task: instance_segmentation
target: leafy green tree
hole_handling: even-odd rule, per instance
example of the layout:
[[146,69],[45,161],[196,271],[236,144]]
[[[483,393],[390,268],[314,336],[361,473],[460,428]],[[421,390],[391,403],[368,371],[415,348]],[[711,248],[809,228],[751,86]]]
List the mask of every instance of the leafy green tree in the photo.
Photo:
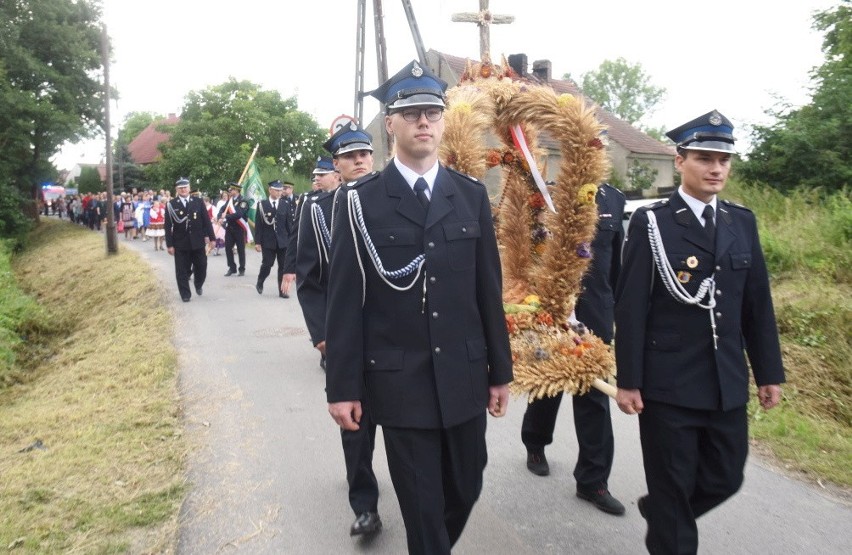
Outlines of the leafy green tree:
[[278,165],[280,171],[291,171],[299,175],[309,175],[327,134],[311,116],[298,110],[295,97],[283,99],[277,91],[264,91],[256,84],[231,78],[225,83],[188,94],[181,115],[180,122],[174,125],[163,125],[162,130],[170,134],[170,141],[159,146],[163,156],[162,160],[147,170],[150,182],[162,185],[172,184],[177,176],[187,176],[193,181],[193,187],[209,193],[219,190],[225,182],[238,180],[255,145],[259,145],[257,159],[261,173]]
[[644,71],[639,63],[631,64],[619,56],[615,61],[604,60],[598,69],[583,74],[581,90],[584,94],[618,117],[632,124],[636,124],[646,115],[652,113],[665,94],[665,89],[652,85],[650,78]]
[[815,14],[813,28],[825,32],[823,50],[826,59],[822,65],[812,71],[813,93],[810,104],[794,109],[787,105],[767,113],[777,119],[773,125],[755,127],[753,135],[753,148],[747,159],[738,165],[738,170],[747,181],[760,181],[785,192],[799,186],[808,188],[821,187],[829,191],[842,189],[852,183],[852,77],[852,11],[849,0],[844,0],[840,6]]
[[654,183],[659,172],[648,163],[633,159],[628,168],[627,175],[631,190],[642,190],[649,189]]
[[113,163],[113,185],[116,190],[131,191],[134,187],[138,190],[148,188],[148,181],[142,168],[133,162],[126,144],[117,143],[115,146],[115,153]]
[[39,183],[51,179],[57,172],[49,160],[66,141],[74,141],[93,136],[103,121],[102,88],[97,78],[102,66],[100,54],[100,4],[92,0],[17,0],[0,2],[0,174],[10,176],[15,187],[31,199],[37,199],[39,192]]
[[77,182],[79,194],[92,193],[98,193],[104,190],[104,185],[101,180],[99,172],[97,168],[93,166],[83,166]]

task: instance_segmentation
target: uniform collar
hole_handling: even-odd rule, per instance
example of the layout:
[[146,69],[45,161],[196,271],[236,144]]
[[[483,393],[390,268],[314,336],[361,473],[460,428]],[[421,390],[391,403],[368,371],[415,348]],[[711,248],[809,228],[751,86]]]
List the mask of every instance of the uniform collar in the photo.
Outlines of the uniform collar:
[[702,201],[691,196],[685,192],[682,185],[678,188],[677,192],[693,213],[698,221],[703,223],[703,212],[705,207],[709,204],[714,209],[714,213],[717,213],[717,197],[715,194],[709,203],[705,203]]
[[424,174],[422,176],[417,173],[403,164],[395,157],[393,160],[396,167],[411,189],[413,190],[414,185],[418,178],[423,177],[427,183],[430,197],[433,190],[435,181],[437,177],[439,165],[438,161]]

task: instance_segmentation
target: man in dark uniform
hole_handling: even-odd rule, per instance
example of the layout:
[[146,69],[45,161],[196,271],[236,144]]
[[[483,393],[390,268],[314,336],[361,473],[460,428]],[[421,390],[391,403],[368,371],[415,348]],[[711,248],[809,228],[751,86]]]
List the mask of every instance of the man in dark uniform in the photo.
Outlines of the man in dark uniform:
[[638,500],[639,511],[648,522],[647,547],[650,553],[697,553],[698,537],[695,519],[725,501],[741,487],[748,446],[747,412],[749,377],[744,349],[748,356],[762,408],[769,409],[779,403],[784,375],[769,282],[754,215],[744,207],[716,198],[725,186],[734,152],[733,125],[715,109],[667,133],[677,146],[675,164],[683,179],[680,188],[669,198],[634,212],[624,249],[623,268],[617,285],[615,314],[618,405],[626,414],[638,414],[648,495]]
[[[229,183],[229,200],[220,210],[217,216],[220,223],[225,229],[225,247],[228,270],[224,276],[234,275],[239,270],[239,276],[243,276],[245,272],[245,260],[246,228],[247,224],[246,215],[249,208],[248,201],[241,196],[241,186],[236,183]],[[234,258],[233,249],[236,245],[239,261],[239,268],[237,268]]]
[[[575,307],[575,318],[608,344],[613,340],[613,294],[620,269],[622,240],[624,236],[622,222],[626,197],[617,189],[605,183],[599,186],[595,197],[599,218],[596,233],[591,246],[593,259],[582,281],[582,290]],[[576,495],[595,504],[601,511],[621,516],[625,511],[624,506],[608,492],[608,480],[614,456],[614,443],[608,396],[594,388],[585,394],[572,396],[575,429],[579,448],[574,474],[577,485]],[[544,397],[529,404],[523,420],[521,436],[527,451],[527,468],[535,474],[545,476],[549,474],[549,467],[543,448],[552,442],[557,414],[562,398],[561,394],[554,397]]]
[[[321,156],[317,158],[316,166],[312,173],[312,190],[301,194],[296,201],[295,216],[293,227],[293,232],[290,237],[284,264],[284,273],[280,285],[280,293],[289,294],[289,290],[296,279],[296,259],[299,227],[302,213],[308,197],[320,191],[336,190],[341,182],[340,174],[335,170],[332,158]],[[321,359],[321,366],[325,369],[325,359],[324,354]]]
[[206,244],[216,239],[208,212],[201,199],[189,197],[189,180],[182,177],[176,181],[176,197],[167,203],[165,213],[165,240],[168,253],[174,256],[176,279],[181,299],[189,303],[191,296],[189,285],[189,277],[192,273],[196,292],[201,297],[207,269]]
[[[255,221],[255,247],[257,251],[262,253],[262,261],[256,285],[256,289],[259,294],[263,294],[263,285],[271,270],[273,264],[277,263],[277,277],[276,284],[280,284],[284,271],[284,262],[290,237],[293,230],[295,210],[294,204],[290,198],[281,196],[285,189],[284,185],[278,179],[268,184],[270,198],[260,201],[256,210]],[[289,295],[279,291],[279,297],[288,299]]]
[[444,131],[443,112],[445,83],[414,61],[371,94],[386,105],[385,127],[395,142],[395,156],[384,170],[342,188],[336,212],[331,252],[327,326],[327,397],[331,416],[344,429],[357,430],[363,423],[364,402],[375,422],[383,427],[389,469],[406,527],[408,551],[413,554],[448,554],[460,536],[479,494],[487,458],[485,441],[486,409],[494,416],[505,415],[512,372],[511,354],[502,305],[501,268],[487,191],[481,183],[438,164],[438,148]]
[[[326,338],[327,289],[329,285],[329,252],[331,245],[333,208],[339,180],[327,179],[323,189],[306,197],[300,217],[299,239],[296,251],[296,273],[297,294],[313,344],[325,358]],[[350,528],[351,536],[378,532],[382,525],[378,510],[378,485],[372,466],[376,427],[366,411],[357,430],[340,429],[349,487],[349,501],[356,517]],[[372,171],[372,148],[370,135],[353,124],[339,130],[322,146],[333,155],[333,163],[343,181],[354,181]],[[349,281],[345,276],[341,276],[342,281]]]

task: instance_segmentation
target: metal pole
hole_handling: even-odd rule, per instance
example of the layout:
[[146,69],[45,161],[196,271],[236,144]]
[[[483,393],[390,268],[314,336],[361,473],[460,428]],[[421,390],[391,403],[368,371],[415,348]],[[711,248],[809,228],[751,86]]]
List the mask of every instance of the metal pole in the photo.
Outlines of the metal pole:
[[[419,60],[421,65],[428,66],[425,49],[413,11],[410,0],[402,0],[402,4],[405,12],[415,45]],[[482,0],[480,0],[480,4],[481,6]]]
[[[378,77],[378,85],[385,83],[388,79],[388,72],[386,46],[383,28],[383,10],[381,0],[374,0],[374,24],[376,39],[377,69]],[[381,141],[385,148],[384,159],[389,161],[392,148],[392,141],[382,121],[379,126],[380,129]]]
[[365,37],[366,33],[365,25],[366,17],[366,0],[358,0],[357,13],[356,48],[355,96],[354,103],[354,116],[358,123],[363,126],[363,104],[364,82]]
[[116,230],[113,203],[113,167],[111,133],[110,114],[109,51],[109,38],[106,25],[102,25],[102,56],[104,71],[104,98],[106,161],[106,187],[107,205],[105,209],[107,213],[107,223],[105,233],[107,255],[118,254]]

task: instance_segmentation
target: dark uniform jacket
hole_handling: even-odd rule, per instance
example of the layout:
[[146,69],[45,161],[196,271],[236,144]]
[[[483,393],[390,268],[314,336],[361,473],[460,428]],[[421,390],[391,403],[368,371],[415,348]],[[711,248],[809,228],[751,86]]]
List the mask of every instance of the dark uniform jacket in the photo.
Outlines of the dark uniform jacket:
[[302,194],[295,200],[294,214],[294,218],[292,226],[292,232],[290,236],[284,260],[284,274],[296,274],[296,259],[299,230],[302,212],[306,203],[305,200],[316,192],[307,192]]
[[245,241],[245,231],[238,220],[245,219],[249,208],[248,203],[241,195],[237,195],[232,201],[234,212],[230,213],[227,212],[228,203],[226,202],[219,211],[218,216],[220,219],[224,214],[226,233],[230,233],[237,237],[242,237]]
[[595,236],[591,244],[592,260],[582,280],[582,292],[578,299],[575,309],[575,316],[607,344],[613,340],[613,320],[614,292],[621,266],[621,248],[624,236],[624,230],[622,222],[625,203],[625,197],[621,191],[605,183],[600,186],[596,195],[596,202],[598,214],[598,222]]
[[[779,384],[785,380],[766,266],[759,241],[755,217],[748,209],[725,201],[718,202],[715,251],[701,224],[677,192],[668,199],[637,210],[631,219],[623,255],[623,269],[617,286],[615,311],[617,378],[619,388],[641,389],[643,398],[694,409],[725,410],[746,405],[748,398],[748,369],[744,354],[746,349],[757,385]],[[690,294],[694,294],[704,278],[715,273],[715,313],[719,348],[714,350],[710,318],[707,310],[678,302],[664,286],[653,260],[648,235],[648,211],[655,213],[669,262]]]
[[255,231],[254,235],[255,243],[260,245],[265,249],[279,250],[287,248],[291,234],[294,229],[294,220],[295,210],[294,203],[289,199],[281,197],[278,201],[277,211],[273,211],[272,202],[269,198],[258,202],[255,217]]
[[[470,178],[440,167],[427,213],[392,161],[381,173],[370,175],[345,188],[335,215],[328,291],[327,338],[327,396],[329,403],[367,398],[374,422],[385,426],[435,429],[454,426],[483,414],[489,399],[489,386],[506,384],[512,380],[512,362],[502,304],[501,269],[486,187]],[[348,198],[358,192],[368,233],[384,268],[391,271],[402,268],[425,252],[423,271],[412,287],[402,292],[391,288],[379,275],[358,231],[351,232]],[[398,287],[411,284],[414,274],[389,281]]]
[[[215,236],[210,218],[206,207],[201,199],[190,197],[185,209],[179,197],[168,201],[165,212],[165,238],[167,247],[182,250],[191,250],[205,248],[204,238],[208,237],[211,241],[215,241]],[[181,222],[186,217],[185,221]]]
[[325,241],[329,237],[332,224],[332,207],[336,190],[328,192],[318,191],[303,198],[300,209],[298,237],[295,256],[295,269],[298,298],[312,342],[314,346],[326,339],[326,291],[329,281],[329,273],[328,262],[329,248]]

